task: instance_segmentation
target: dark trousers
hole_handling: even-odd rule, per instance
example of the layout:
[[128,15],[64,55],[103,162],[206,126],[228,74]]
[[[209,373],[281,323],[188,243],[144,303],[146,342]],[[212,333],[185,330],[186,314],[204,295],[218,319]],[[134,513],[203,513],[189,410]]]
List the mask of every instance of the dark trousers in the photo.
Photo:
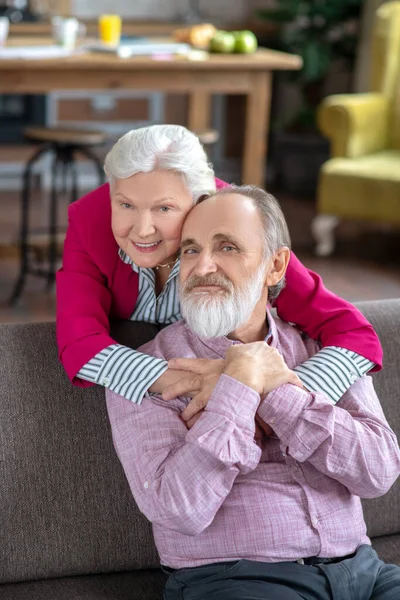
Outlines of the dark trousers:
[[369,545],[362,545],[353,557],[344,559],[336,563],[313,565],[303,565],[296,562],[265,563],[246,560],[224,563],[216,563],[200,567],[177,570],[171,574],[166,584],[164,595],[164,600],[400,600],[400,567],[383,563]]

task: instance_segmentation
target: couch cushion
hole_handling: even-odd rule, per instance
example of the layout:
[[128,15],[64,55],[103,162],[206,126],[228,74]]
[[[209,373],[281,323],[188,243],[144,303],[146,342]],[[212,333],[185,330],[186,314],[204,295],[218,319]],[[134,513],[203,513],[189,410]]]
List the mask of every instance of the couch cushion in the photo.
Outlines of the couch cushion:
[[[98,386],[84,389],[72,386],[57,359],[54,324],[0,325],[0,359],[0,501],[1,531],[0,554],[0,582],[7,582],[92,573],[129,570],[157,566],[158,562],[150,525],[138,510],[113,447],[105,403],[104,389]],[[156,328],[143,324],[129,324],[123,331],[132,332],[133,345],[139,345],[155,336]]]
[[20,583],[0,585],[0,600],[140,600],[161,600],[163,596],[162,592],[167,578],[159,569],[101,575],[72,577]]
[[391,564],[396,564],[400,566],[400,535],[393,535],[389,536],[383,536],[372,539],[372,545],[375,550],[380,558],[385,562]]

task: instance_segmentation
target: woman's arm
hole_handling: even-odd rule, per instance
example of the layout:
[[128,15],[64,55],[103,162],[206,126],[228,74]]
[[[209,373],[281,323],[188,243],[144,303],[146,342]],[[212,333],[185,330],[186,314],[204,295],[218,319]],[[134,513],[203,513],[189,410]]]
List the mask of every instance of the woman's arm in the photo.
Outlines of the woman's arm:
[[278,314],[281,319],[295,324],[312,338],[319,341],[323,347],[317,355],[297,368],[295,370],[306,387],[312,391],[327,393],[335,403],[356,379],[372,369],[379,370],[382,364],[382,347],[372,326],[356,307],[326,289],[320,276],[306,268],[292,252],[286,274],[286,286],[275,301]]
[[111,293],[106,285],[104,276],[87,252],[81,239],[85,234],[82,217],[75,203],[69,207],[69,223],[64,245],[63,260],[63,266],[57,273],[56,280],[57,302],[57,315],[56,322],[59,357],[66,371],[68,376],[75,385],[86,387],[90,383],[80,380],[77,376],[79,370],[102,350],[116,343],[109,333],[110,329],[109,316],[112,299]]

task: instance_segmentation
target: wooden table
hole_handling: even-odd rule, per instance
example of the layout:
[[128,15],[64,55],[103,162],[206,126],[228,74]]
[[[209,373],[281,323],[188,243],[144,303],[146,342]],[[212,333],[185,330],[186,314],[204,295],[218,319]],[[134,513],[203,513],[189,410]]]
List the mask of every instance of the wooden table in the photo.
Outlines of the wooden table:
[[[189,94],[188,129],[201,130],[210,128],[211,94],[239,94],[247,96],[242,181],[247,184],[264,185],[272,78],[272,72],[279,70],[296,70],[301,68],[301,57],[260,48],[254,55],[210,55],[207,60],[194,61],[184,57],[173,57],[169,60],[157,60],[147,57],[125,59],[103,54],[82,54],[60,59],[33,60],[17,59],[0,59],[0,93],[20,93],[43,94],[56,90],[93,90],[100,91],[122,89],[135,89]],[[22,44],[23,38],[19,38],[18,45]],[[17,44],[17,39],[11,45]]]

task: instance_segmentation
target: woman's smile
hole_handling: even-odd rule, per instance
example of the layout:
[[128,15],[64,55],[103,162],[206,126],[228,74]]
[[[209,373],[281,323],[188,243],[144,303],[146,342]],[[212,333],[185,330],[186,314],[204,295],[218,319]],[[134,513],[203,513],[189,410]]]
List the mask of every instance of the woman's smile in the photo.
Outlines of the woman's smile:
[[149,243],[140,243],[131,241],[132,244],[137,251],[144,253],[149,253],[153,252],[157,250],[162,241],[158,241]]

